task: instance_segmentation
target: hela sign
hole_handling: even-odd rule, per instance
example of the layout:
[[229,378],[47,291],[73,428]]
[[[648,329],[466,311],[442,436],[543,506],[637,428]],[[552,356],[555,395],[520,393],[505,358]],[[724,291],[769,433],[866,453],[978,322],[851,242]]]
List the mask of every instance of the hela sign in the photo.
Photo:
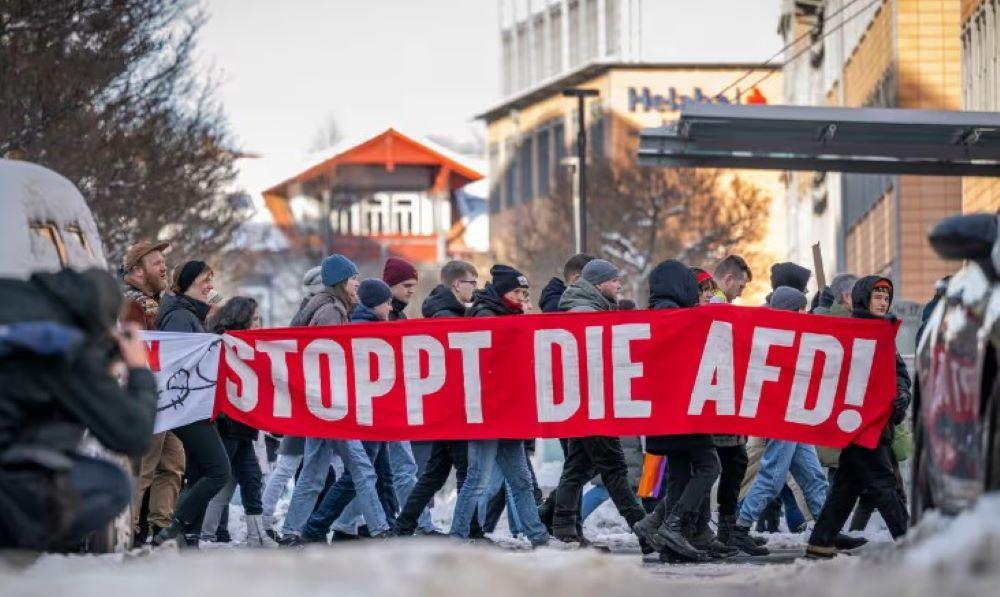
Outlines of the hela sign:
[[[676,111],[680,109],[684,101],[691,101],[702,103],[733,104],[731,100],[723,95],[707,96],[700,87],[695,87],[691,96],[679,94],[675,87],[670,87],[665,95],[651,93],[649,86],[638,89],[634,87],[628,87],[628,112],[637,112],[640,108],[644,112],[657,111],[661,112]],[[747,94],[746,103],[755,104],[766,104],[767,100],[759,90],[755,87]],[[738,98],[735,103],[740,103]]]

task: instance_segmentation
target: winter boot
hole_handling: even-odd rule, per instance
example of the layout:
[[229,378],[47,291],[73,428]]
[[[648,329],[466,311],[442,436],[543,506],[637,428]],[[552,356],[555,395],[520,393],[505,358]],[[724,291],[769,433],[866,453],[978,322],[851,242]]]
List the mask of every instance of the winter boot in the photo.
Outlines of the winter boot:
[[279,546],[265,531],[263,526],[262,515],[246,515],[247,535],[246,542],[248,547],[273,549]]
[[632,529],[639,539],[640,545],[645,555],[647,549],[651,550],[648,553],[658,552],[663,550],[666,544],[664,539],[656,532],[663,521],[662,516],[655,511],[633,525]]
[[833,559],[837,554],[837,548],[833,546],[818,546],[809,544],[807,547],[804,558],[812,560],[826,560]]
[[157,547],[161,546],[168,541],[173,541],[177,544],[178,548],[184,548],[189,546],[185,539],[184,532],[184,523],[179,520],[175,519],[170,525],[161,529],[154,536],[152,540],[152,544]]
[[738,548],[724,544],[718,540],[715,533],[705,524],[703,528],[695,529],[689,537],[689,541],[693,547],[706,552],[711,558],[716,559],[730,557],[738,553]]
[[286,548],[301,548],[307,544],[298,534],[292,533],[287,533],[278,542],[279,547]]
[[685,527],[692,525],[693,521],[689,514],[685,519],[674,511],[657,530],[657,535],[661,538],[664,545],[663,549],[668,550],[686,561],[693,562],[706,562],[709,558],[707,553],[692,546],[685,536]]
[[767,548],[757,545],[749,534],[749,527],[736,524],[731,527],[729,539],[727,545],[738,549],[752,556],[766,556],[770,553]]
[[[730,515],[724,516],[720,515],[718,525],[718,535],[717,537],[720,542],[727,545],[729,544],[729,538],[732,527],[736,524],[736,515]],[[763,546],[767,544],[767,538],[756,536],[751,536],[751,540],[758,546]]]
[[853,537],[840,532],[834,539],[834,546],[839,553],[850,553],[868,543],[867,539],[859,537]]

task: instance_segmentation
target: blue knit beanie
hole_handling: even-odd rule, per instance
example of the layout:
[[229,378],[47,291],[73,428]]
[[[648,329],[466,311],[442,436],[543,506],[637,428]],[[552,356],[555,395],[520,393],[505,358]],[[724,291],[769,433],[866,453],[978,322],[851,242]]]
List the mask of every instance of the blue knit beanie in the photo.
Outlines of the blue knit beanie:
[[374,308],[390,301],[392,296],[390,287],[383,281],[379,279],[371,278],[361,282],[358,291],[359,301],[365,306],[369,308]]
[[340,254],[334,254],[324,259],[321,264],[321,276],[324,286],[332,287],[354,276],[358,275],[358,271],[357,267],[352,261]]

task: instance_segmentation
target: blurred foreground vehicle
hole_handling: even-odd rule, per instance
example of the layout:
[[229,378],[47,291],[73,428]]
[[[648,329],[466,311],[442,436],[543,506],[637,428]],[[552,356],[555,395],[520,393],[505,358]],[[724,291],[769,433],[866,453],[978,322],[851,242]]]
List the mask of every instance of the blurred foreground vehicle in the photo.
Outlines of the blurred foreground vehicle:
[[936,225],[928,238],[936,251],[944,259],[964,260],[962,267],[951,279],[929,318],[918,342],[913,414],[915,441],[911,499],[911,516],[917,521],[928,509],[937,508],[947,513],[955,513],[968,507],[984,492],[1000,490],[1000,378],[997,374],[1000,337],[1000,242],[998,238],[998,216],[990,213],[948,217]]

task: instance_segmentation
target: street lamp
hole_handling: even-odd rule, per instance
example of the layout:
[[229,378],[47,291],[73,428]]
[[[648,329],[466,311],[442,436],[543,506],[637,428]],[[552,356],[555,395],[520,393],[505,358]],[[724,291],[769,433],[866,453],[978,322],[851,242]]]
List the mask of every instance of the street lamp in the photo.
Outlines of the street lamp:
[[578,162],[576,170],[577,175],[578,197],[579,208],[576,215],[577,247],[578,252],[582,253],[586,252],[587,224],[586,199],[586,134],[585,111],[585,98],[599,96],[599,91],[595,89],[569,88],[563,90],[563,96],[577,98],[578,123],[577,140],[577,156]]

